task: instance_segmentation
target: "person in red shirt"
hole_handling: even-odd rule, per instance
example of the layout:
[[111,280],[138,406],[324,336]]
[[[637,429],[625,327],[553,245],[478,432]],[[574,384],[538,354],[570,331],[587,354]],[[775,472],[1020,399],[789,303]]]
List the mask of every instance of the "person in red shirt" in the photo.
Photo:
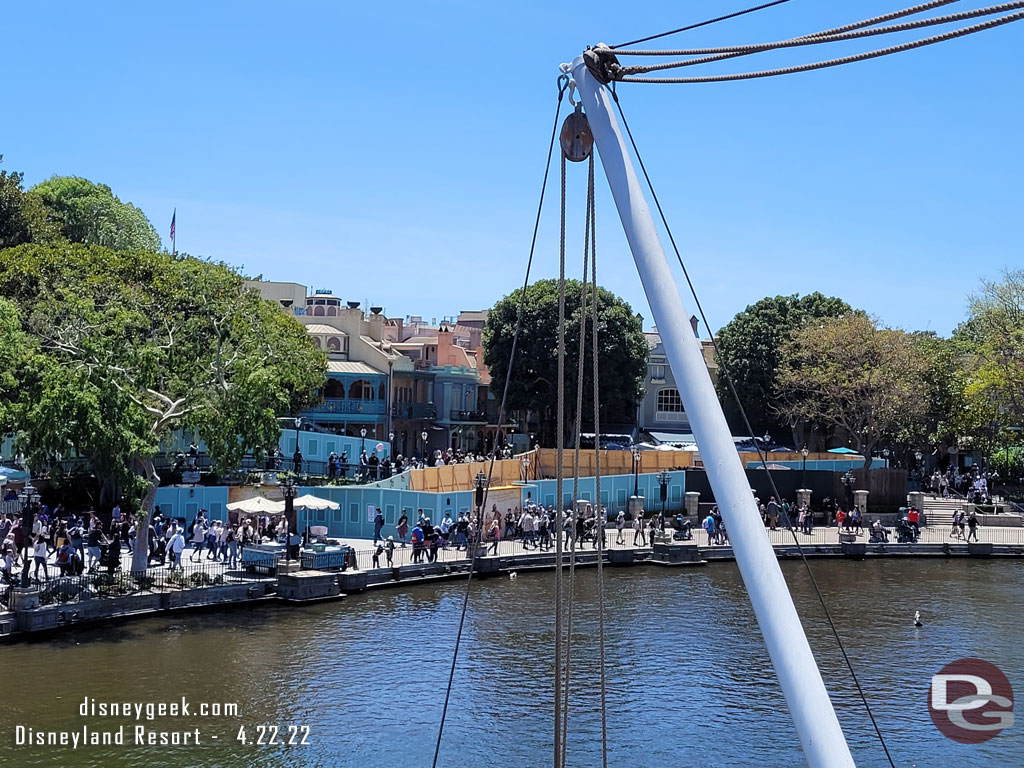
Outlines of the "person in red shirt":
[[840,508],[836,512],[836,518],[837,528],[842,528],[844,521],[846,517],[846,513]]
[[915,533],[920,534],[919,521],[919,511],[915,508],[911,507],[908,513],[908,523],[915,529]]

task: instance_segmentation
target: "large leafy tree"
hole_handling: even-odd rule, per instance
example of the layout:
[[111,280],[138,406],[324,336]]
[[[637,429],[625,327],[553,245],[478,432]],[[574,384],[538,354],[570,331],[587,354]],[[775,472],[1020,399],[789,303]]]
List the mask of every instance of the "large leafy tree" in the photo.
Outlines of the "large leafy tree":
[[840,317],[807,324],[783,346],[777,381],[778,408],[783,417],[822,424],[845,433],[858,451],[865,455],[865,466],[870,467],[872,451],[880,444],[893,442],[902,435],[919,429],[927,410],[928,391],[924,379],[929,364],[916,338],[902,331],[880,328],[866,314],[855,312]]
[[21,378],[25,360],[31,355],[28,337],[22,333],[16,306],[7,300],[0,298],[0,435],[13,428],[14,418],[12,406],[21,385]]
[[[718,390],[727,416],[734,429],[744,429],[743,424],[726,379],[726,371],[731,378],[756,435],[780,428],[779,415],[772,405],[777,371],[780,363],[782,347],[811,320],[840,317],[851,312],[851,307],[843,300],[815,292],[804,296],[799,295],[767,297],[749,306],[720,330],[717,337],[719,367]],[[802,423],[793,422],[794,440],[798,447],[809,440]]]
[[94,183],[84,178],[73,176],[55,176],[34,186],[28,193],[29,201],[37,201],[45,208],[48,221],[58,228],[63,236],[71,242],[100,245],[120,250],[159,250],[161,246],[160,237],[143,212],[130,203],[121,201],[107,185]]
[[[28,194],[23,187],[23,173],[0,171],[0,249],[11,247],[33,241],[52,240],[58,229],[47,221],[47,210],[40,200]],[[4,156],[0,155],[0,163]]]
[[[174,430],[186,427],[200,431],[218,468],[231,468],[246,451],[260,453],[279,438],[278,416],[296,413],[313,400],[325,377],[326,357],[311,345],[303,327],[243,286],[242,277],[224,265],[164,253],[115,251],[104,247],[66,244],[55,247],[25,245],[4,251],[0,269],[0,295],[11,296],[18,305],[22,331],[33,339],[39,351],[28,368],[28,379],[15,406],[27,451],[45,455],[74,448],[94,462],[94,469],[118,482],[131,482],[142,487],[141,508],[150,514],[159,480],[152,461],[160,442]],[[146,568],[146,548],[140,547],[133,568]]]
[[[510,376],[508,402],[509,410],[532,411],[540,416],[544,441],[550,443],[555,438],[558,384],[557,367],[558,285],[557,280],[541,280],[527,287],[522,329],[511,374],[508,365],[522,294],[521,288],[501,299],[490,312],[484,332],[485,360],[492,376],[491,389],[499,399]],[[598,353],[601,417],[604,423],[634,423],[646,368],[648,350],[640,320],[625,301],[600,287],[597,293],[599,349]],[[567,434],[575,422],[582,286],[581,281],[567,280],[566,285],[566,362],[565,393]],[[592,425],[593,401],[591,302],[594,290],[588,288],[583,391],[582,424]]]

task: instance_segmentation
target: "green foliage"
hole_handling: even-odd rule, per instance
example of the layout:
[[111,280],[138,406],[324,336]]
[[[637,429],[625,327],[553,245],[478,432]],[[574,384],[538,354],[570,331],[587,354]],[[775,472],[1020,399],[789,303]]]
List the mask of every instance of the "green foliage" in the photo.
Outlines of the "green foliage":
[[787,418],[822,424],[845,432],[870,466],[872,452],[879,443],[896,441],[901,434],[918,429],[924,418],[927,406],[927,390],[924,379],[929,364],[914,336],[899,331],[877,328],[874,322],[863,313],[851,313],[838,318],[806,324],[783,347],[777,382],[780,413]]
[[719,331],[717,338],[720,372],[718,383],[719,395],[730,423],[739,428],[742,423],[726,381],[725,370],[729,373],[756,435],[779,426],[778,415],[773,406],[775,382],[783,345],[811,319],[842,317],[852,312],[851,307],[843,300],[815,292],[802,297],[798,295],[767,297],[749,306]]
[[[513,374],[509,382],[508,410],[527,410],[540,414],[549,441],[553,439],[557,396],[558,280],[541,280],[527,287],[522,330],[519,338]],[[634,423],[637,405],[641,399],[648,351],[640,320],[625,301],[603,288],[598,288],[599,375],[601,418],[605,423]],[[492,376],[491,390],[500,401],[508,374],[508,363],[522,293],[520,289],[501,299],[489,314],[483,337],[485,360]],[[568,279],[566,286],[565,391],[567,430],[575,419],[582,282]],[[588,288],[588,301],[582,411],[584,424],[592,424],[592,323],[590,318],[593,290]]]
[[325,377],[325,355],[313,347],[302,327],[244,286],[240,275],[223,265],[165,253],[116,251],[105,247],[64,243],[57,246],[25,245],[4,251],[0,269],[0,292],[18,305],[21,328],[37,350],[25,367],[25,382],[13,407],[27,452],[42,457],[74,449],[91,460],[97,473],[130,485],[140,475],[151,492],[156,481],[149,461],[172,430],[187,427],[200,430],[218,467],[233,466],[247,449],[259,453],[278,439],[277,416],[294,414],[314,399]]
[[31,355],[30,339],[22,332],[16,306],[7,300],[0,298],[0,433],[8,431],[14,426],[13,406],[22,383],[22,375],[25,362]]
[[26,196],[32,201],[37,201],[45,209],[47,220],[55,225],[64,237],[71,242],[105,246],[119,250],[159,250],[161,246],[160,237],[143,212],[130,203],[123,202],[115,196],[109,186],[73,176],[54,176],[32,188]]

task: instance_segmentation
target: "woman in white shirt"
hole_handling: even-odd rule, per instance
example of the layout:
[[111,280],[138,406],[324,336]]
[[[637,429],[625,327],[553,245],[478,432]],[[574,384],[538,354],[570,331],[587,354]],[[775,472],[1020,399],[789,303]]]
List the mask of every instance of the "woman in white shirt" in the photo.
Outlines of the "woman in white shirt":
[[48,572],[46,559],[47,557],[47,545],[44,536],[39,536],[35,539],[34,550],[35,570],[34,577],[39,583],[39,568],[42,566],[44,578],[48,582]]

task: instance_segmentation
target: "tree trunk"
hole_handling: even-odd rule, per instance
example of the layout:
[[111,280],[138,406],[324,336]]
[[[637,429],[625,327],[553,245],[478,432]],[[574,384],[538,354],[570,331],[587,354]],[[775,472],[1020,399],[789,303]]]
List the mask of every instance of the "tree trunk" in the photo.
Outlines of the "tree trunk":
[[149,522],[152,516],[157,488],[159,487],[160,478],[155,471],[153,459],[136,457],[134,462],[138,472],[148,481],[148,487],[142,502],[142,507],[136,519],[136,536],[132,562],[132,573],[145,573],[149,564],[148,532]]

